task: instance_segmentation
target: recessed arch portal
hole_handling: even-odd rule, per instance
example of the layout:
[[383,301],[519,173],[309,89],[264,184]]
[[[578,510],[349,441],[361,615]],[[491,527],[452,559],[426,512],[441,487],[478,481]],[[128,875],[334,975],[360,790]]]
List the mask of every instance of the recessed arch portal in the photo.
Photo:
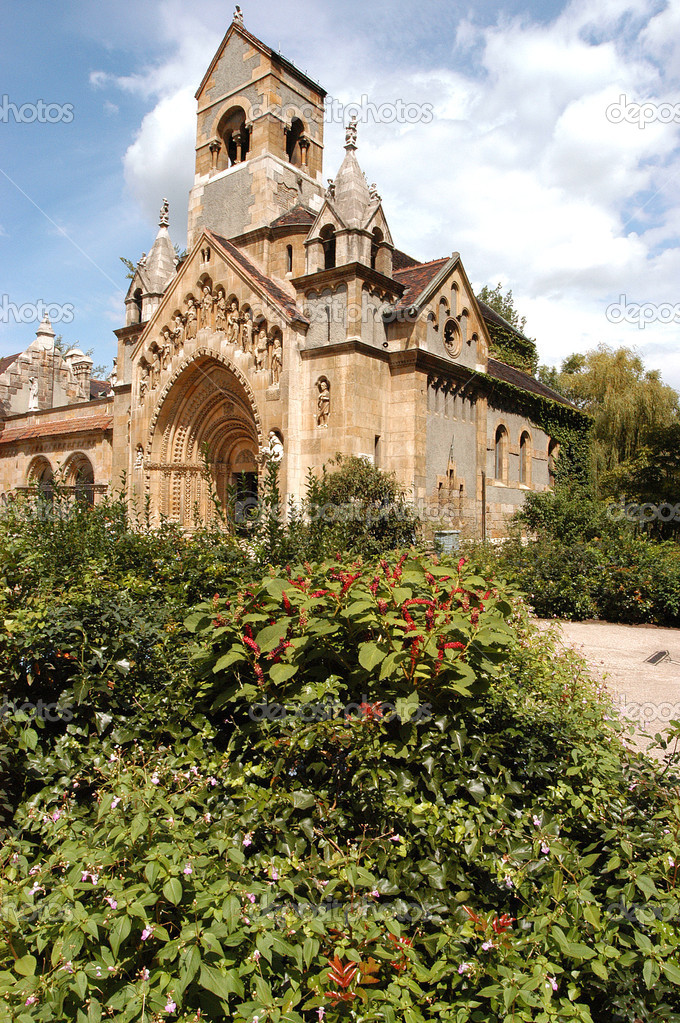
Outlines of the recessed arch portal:
[[244,375],[226,358],[199,350],[192,359],[186,360],[173,375],[161,394],[152,421],[146,456],[146,490],[157,517],[164,516],[190,529],[208,521],[216,515],[214,496],[225,506],[233,486],[237,488],[245,470],[251,488],[257,480],[258,455],[263,444],[261,426],[253,393]]

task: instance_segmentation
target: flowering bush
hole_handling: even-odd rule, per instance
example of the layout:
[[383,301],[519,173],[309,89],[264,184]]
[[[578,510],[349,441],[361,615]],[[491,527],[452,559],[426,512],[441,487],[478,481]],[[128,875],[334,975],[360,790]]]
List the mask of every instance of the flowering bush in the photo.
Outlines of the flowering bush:
[[[515,592],[459,562],[441,563],[409,555],[365,563],[338,560],[271,571],[201,603],[172,635],[178,648],[172,655],[161,642],[154,678],[142,678],[106,723],[105,688],[95,688],[98,706],[83,701],[71,722],[53,725],[18,711],[0,721],[15,769],[13,816],[0,852],[0,1017],[18,1021],[237,1021],[282,1023],[555,1021],[680,1021],[679,906],[676,891],[680,822],[677,782],[628,749],[608,717],[610,709],[573,655],[558,653],[553,637],[534,631]],[[86,673],[102,677],[94,661]]]

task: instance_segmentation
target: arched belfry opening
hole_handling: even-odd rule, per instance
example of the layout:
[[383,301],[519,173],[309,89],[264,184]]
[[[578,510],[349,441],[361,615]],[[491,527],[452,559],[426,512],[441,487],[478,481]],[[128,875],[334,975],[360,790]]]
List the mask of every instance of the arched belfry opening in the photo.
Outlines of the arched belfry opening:
[[245,378],[235,366],[205,353],[180,368],[166,389],[147,449],[145,486],[156,518],[166,517],[188,529],[193,529],[216,518],[215,498],[233,515],[239,511],[233,507],[235,499],[248,497],[251,503],[257,494],[259,462],[258,457],[262,442],[259,418],[253,395]]
[[293,117],[290,125],[286,130],[286,152],[289,162],[295,166],[302,166],[304,162],[304,145],[300,144],[304,137],[305,131],[305,127],[303,121],[297,117]]
[[333,269],[336,265],[336,235],[335,230],[332,224],[328,224],[321,229],[320,236],[322,242],[324,258],[324,269]]
[[219,120],[217,131],[218,141],[222,142],[217,158],[217,170],[220,171],[244,162],[247,158],[250,147],[250,132],[246,122],[246,114],[241,106],[233,106],[226,111]]

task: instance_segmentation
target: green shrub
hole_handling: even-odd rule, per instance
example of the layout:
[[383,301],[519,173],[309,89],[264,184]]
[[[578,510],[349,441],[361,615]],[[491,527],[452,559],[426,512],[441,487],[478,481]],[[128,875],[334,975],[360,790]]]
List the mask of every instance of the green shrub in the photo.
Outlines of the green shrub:
[[137,729],[97,732],[85,717],[55,736],[18,714],[1,721],[30,780],[2,849],[0,1006],[13,1021],[166,1020],[389,1023],[527,1021],[680,1021],[679,906],[676,891],[680,806],[676,777],[661,779],[645,759],[629,752],[607,718],[611,710],[574,655],[558,654],[555,639],[531,627],[514,590],[459,564],[405,556],[367,563],[336,560],[269,573],[204,602],[186,620],[194,639],[192,668],[158,683]]

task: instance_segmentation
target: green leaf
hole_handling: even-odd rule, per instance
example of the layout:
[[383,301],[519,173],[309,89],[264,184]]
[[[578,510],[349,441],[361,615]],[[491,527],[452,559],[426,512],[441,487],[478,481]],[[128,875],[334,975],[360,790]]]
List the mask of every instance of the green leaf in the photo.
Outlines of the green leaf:
[[296,809],[308,809],[315,805],[315,799],[312,793],[305,790],[299,790],[294,792],[293,797],[293,804]]
[[671,983],[678,985],[680,985],[680,968],[670,962],[661,962],[661,968],[664,974]]
[[359,651],[359,662],[364,669],[368,671],[373,671],[375,667],[383,661],[386,655],[386,651],[382,650],[377,644],[368,642],[361,645]]
[[181,883],[178,878],[170,878],[163,886],[163,893],[168,900],[174,905],[178,905],[181,900],[183,891]]
[[15,961],[14,966],[14,971],[22,976],[33,976],[37,965],[37,961],[35,957],[31,955],[24,955]]
[[228,1002],[229,995],[233,994],[242,998],[244,994],[244,988],[235,969],[224,973],[216,968],[202,964],[199,979],[199,985],[212,993],[222,1000]]
[[274,684],[281,685],[296,674],[298,670],[298,666],[281,662],[272,665],[269,671],[269,675]]

